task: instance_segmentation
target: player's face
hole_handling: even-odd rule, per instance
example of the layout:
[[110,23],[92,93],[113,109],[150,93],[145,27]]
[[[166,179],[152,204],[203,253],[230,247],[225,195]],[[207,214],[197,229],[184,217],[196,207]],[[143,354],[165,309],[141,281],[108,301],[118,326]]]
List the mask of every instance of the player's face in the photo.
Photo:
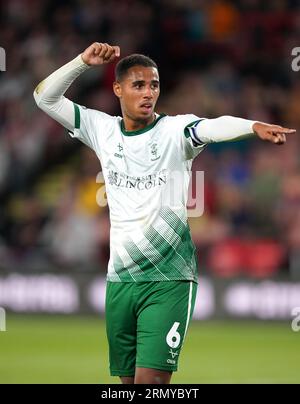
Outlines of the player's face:
[[123,114],[134,120],[149,121],[153,116],[155,106],[160,93],[159,75],[157,69],[153,67],[133,66],[135,67],[130,68],[125,76],[120,83],[115,83],[115,94],[119,97]]

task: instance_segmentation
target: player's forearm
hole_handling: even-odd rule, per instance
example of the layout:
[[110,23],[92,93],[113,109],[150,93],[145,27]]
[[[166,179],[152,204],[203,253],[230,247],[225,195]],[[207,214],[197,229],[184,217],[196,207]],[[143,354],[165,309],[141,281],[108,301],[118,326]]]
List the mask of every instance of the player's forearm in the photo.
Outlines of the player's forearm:
[[194,139],[197,143],[197,139],[201,143],[211,143],[218,142],[235,141],[245,139],[254,136],[253,126],[256,122],[250,120],[229,116],[224,116],[214,119],[207,119],[200,121],[197,125],[192,128],[191,136],[196,138]]
[[90,67],[84,63],[80,54],[77,57],[54,72],[39,84],[34,91],[34,98],[38,106],[45,112],[68,129],[73,131],[75,124],[75,119],[74,106],[72,102],[63,96],[63,95],[78,76]]

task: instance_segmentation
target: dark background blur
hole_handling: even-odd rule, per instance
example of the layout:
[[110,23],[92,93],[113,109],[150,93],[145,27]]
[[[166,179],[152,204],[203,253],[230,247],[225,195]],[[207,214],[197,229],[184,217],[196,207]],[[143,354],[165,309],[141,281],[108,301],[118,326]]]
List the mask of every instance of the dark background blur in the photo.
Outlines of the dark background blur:
[[[1,0],[0,44],[6,51],[6,71],[0,74],[0,273],[11,273],[85,271],[105,275],[109,251],[109,233],[108,210],[96,205],[96,175],[101,169],[94,153],[78,142],[70,139],[65,130],[36,107],[32,95],[35,86],[50,73],[79,54],[95,40],[120,45],[122,57],[135,52],[147,54],[158,62],[161,78],[161,96],[157,111],[171,114],[192,113],[205,117],[231,115],[278,124],[297,129],[299,134],[290,136],[286,145],[279,147],[256,140],[209,146],[194,162],[194,170],[205,170],[205,215],[189,220],[198,252],[201,274],[225,278],[247,277],[253,279],[279,278],[300,279],[300,101],[300,73],[292,70],[292,49],[300,45],[300,1],[216,0],[179,0],[139,1],[135,0],[75,1]],[[88,71],[72,85],[66,96],[78,103],[113,114],[120,114],[118,103],[111,90],[114,65]]]

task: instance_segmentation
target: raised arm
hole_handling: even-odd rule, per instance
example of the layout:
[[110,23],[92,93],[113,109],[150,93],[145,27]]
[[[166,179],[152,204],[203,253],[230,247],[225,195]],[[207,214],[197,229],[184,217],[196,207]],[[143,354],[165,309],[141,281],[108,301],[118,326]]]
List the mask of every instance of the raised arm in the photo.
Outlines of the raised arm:
[[263,140],[267,140],[275,144],[280,145],[284,144],[286,141],[286,134],[296,133],[296,130],[286,128],[276,125],[272,125],[230,116],[223,116],[215,119],[205,119],[200,121],[191,127],[189,129],[191,137],[196,144],[203,144],[228,141],[234,141],[248,138],[256,135]]
[[120,48],[117,46],[111,46],[105,43],[100,43],[96,42],[91,45],[80,55],[68,63],[57,70],[41,82],[35,89],[33,94],[37,105],[45,112],[54,119],[60,123],[69,130],[74,130],[75,126],[75,119],[74,104],[70,100],[63,96],[66,91],[77,77],[91,66],[96,66],[111,62],[116,58],[120,56]]

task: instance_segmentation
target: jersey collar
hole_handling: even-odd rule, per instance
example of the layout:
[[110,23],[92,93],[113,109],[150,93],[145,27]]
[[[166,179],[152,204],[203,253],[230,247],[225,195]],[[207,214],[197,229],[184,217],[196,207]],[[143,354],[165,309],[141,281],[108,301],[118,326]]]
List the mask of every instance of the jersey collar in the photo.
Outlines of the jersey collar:
[[150,130],[159,122],[161,118],[162,118],[167,115],[165,114],[159,114],[161,115],[157,115],[155,120],[150,124],[143,128],[139,130],[133,131],[126,131],[124,126],[124,122],[122,118],[121,122],[121,130],[124,136],[134,136],[142,134]]

